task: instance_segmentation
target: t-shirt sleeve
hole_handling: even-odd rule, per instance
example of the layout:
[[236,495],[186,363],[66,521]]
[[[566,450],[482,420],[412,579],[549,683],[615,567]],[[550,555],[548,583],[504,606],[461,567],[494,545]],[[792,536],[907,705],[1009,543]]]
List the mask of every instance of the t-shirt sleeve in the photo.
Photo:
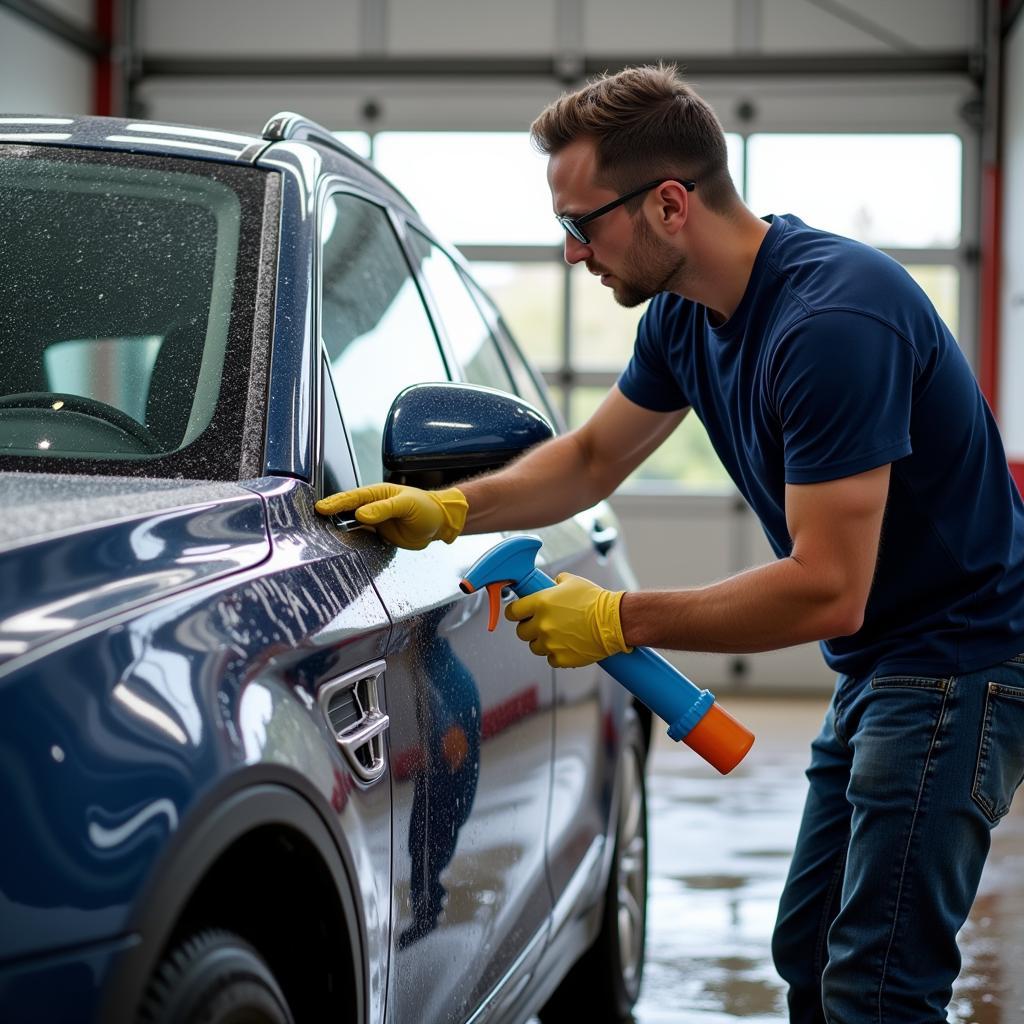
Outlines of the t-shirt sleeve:
[[667,351],[677,329],[673,317],[667,317],[663,297],[658,295],[652,302],[640,320],[632,356],[617,382],[621,392],[633,402],[647,409],[658,412],[669,412],[685,408],[689,403],[668,363]]
[[784,334],[773,356],[770,371],[770,390],[783,435],[786,483],[800,484],[821,482],[858,474],[905,457],[911,453],[910,422],[913,388],[917,367],[914,347],[891,327],[873,317],[855,312],[830,311],[809,315]]

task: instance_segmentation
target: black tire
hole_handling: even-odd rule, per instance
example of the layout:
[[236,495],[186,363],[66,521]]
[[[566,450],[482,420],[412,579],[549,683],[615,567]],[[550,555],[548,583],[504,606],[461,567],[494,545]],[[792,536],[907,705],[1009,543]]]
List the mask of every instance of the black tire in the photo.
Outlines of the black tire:
[[639,722],[634,713],[627,718],[624,741],[618,768],[619,806],[612,865],[606,890],[601,929],[593,944],[574,966],[539,1014],[541,1021],[548,1024],[585,1019],[591,1024],[615,1024],[630,1019],[630,1012],[639,995],[644,962],[647,900],[648,848],[644,741]]
[[225,930],[211,929],[197,933],[179,944],[157,967],[149,984],[137,1024],[293,1024],[293,1019],[282,991],[269,967],[257,951],[240,937]]

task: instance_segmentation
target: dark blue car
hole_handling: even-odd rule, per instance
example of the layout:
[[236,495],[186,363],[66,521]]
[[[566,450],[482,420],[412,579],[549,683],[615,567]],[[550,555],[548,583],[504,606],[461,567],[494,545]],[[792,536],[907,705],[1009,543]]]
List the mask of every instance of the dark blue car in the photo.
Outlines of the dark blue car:
[[[313,510],[319,496],[381,478],[432,487],[498,466],[550,434],[548,400],[488,299],[394,188],[315,123],[281,113],[257,136],[113,119],[5,118],[0,129],[0,1021],[437,1023],[622,1018],[636,998],[643,959],[646,883],[645,755],[650,717],[598,668],[556,671],[519,641],[509,623],[488,634],[485,594],[463,595],[459,579],[501,536],[471,536],[411,553]],[[572,571],[612,587],[630,584],[613,514],[604,505],[540,532],[546,572]]]

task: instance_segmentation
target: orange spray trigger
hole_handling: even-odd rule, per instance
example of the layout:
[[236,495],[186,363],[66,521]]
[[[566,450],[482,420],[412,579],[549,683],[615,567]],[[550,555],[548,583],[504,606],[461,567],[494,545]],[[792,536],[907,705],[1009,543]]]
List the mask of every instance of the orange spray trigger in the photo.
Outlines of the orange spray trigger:
[[489,603],[488,631],[494,631],[497,625],[500,611],[501,595],[502,589],[513,581],[488,583],[487,588]]
[[[485,585],[488,593],[489,603],[488,631],[493,632],[497,626],[500,611],[501,593],[504,588],[512,584],[511,580],[490,582]],[[476,589],[466,578],[460,582],[460,589],[465,593],[469,594],[474,593]]]

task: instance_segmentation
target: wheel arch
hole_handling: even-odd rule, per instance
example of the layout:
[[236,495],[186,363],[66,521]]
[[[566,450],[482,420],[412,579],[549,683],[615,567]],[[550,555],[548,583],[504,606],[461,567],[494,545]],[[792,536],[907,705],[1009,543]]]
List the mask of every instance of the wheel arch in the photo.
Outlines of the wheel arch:
[[[310,929],[309,944],[344,951],[338,944],[341,931],[348,950],[347,963],[339,965],[351,982],[340,993],[333,983],[323,996],[326,1007],[351,996],[338,1020],[365,1021],[368,985],[365,925],[356,903],[353,865],[339,828],[317,808],[318,796],[307,781],[284,768],[263,765],[258,779],[247,776],[227,788],[217,787],[191,811],[161,857],[132,907],[129,929],[137,942],[120,957],[105,987],[101,1021],[134,1021],[152,972],[168,948],[193,926],[218,923],[203,919],[204,910],[227,910],[230,924],[253,935],[254,945],[273,932],[273,915],[295,895],[300,896],[292,913],[317,918],[314,908],[325,904],[336,913],[337,923],[332,937],[331,914],[319,914],[321,927]],[[273,870],[274,893],[262,904],[250,889],[258,866]],[[292,951],[300,939],[289,926],[280,926]],[[302,870],[281,870],[290,857],[302,863]],[[267,908],[267,924],[259,928],[260,908]],[[303,992],[300,1000],[307,1003],[313,996]],[[311,907],[309,896],[319,897]]]

